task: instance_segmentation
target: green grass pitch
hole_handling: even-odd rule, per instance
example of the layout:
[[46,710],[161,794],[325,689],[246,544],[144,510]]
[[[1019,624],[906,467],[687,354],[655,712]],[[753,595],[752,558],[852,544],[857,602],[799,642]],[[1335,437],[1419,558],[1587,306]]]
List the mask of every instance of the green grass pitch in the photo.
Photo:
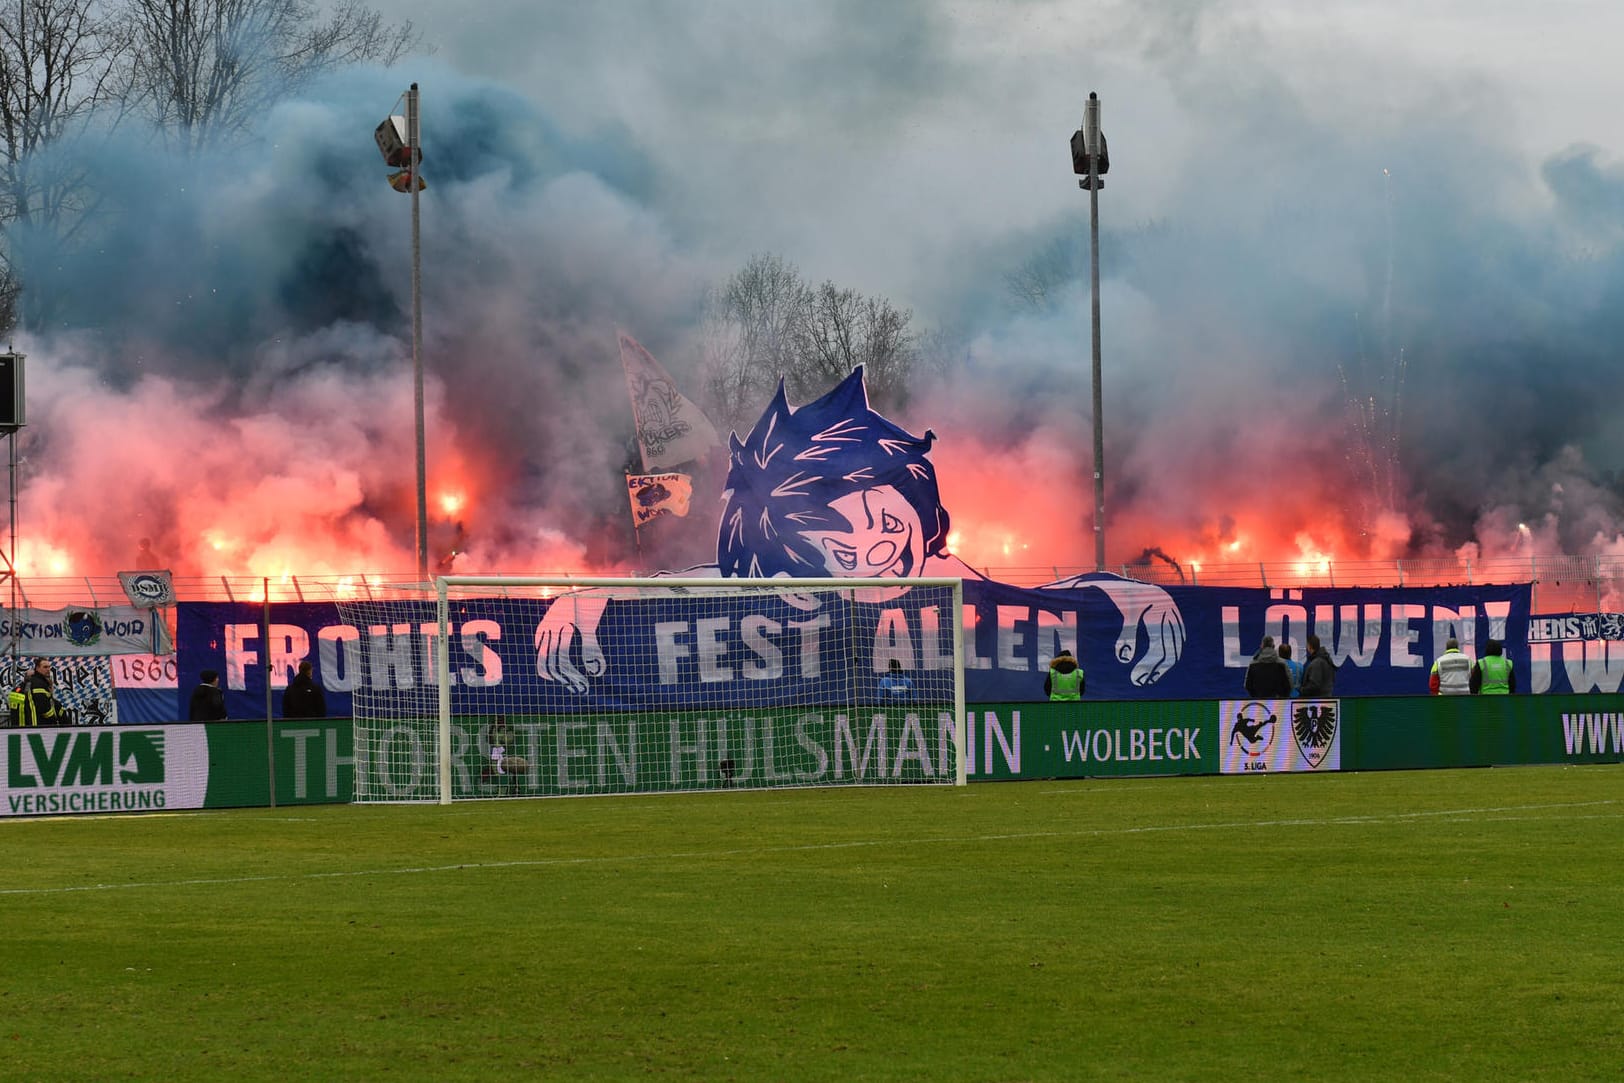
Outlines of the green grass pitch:
[[1624,766],[1244,778],[1190,778],[468,803],[454,806],[330,807],[2,823],[6,952],[0,974],[0,1072],[12,1079],[438,1080],[675,1078],[679,1079],[1614,1080],[1624,1071]]

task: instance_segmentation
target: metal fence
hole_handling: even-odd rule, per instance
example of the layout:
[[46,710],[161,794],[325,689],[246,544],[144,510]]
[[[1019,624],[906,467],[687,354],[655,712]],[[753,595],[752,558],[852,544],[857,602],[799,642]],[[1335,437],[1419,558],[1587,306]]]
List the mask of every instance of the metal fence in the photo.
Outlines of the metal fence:
[[[1534,613],[1624,611],[1624,556],[1527,556],[1473,560],[1450,558],[1344,562],[1271,562],[1182,565],[1163,559],[1111,566],[1113,573],[1158,584],[1280,588],[1312,587],[1485,585],[1532,582]],[[175,576],[176,594],[181,601],[312,602],[394,597],[421,589],[410,572],[394,574],[360,573],[352,575],[303,577]],[[6,580],[0,591],[10,588],[11,608],[59,609],[71,606],[124,604],[127,600],[116,576],[97,577],[19,577]],[[1092,565],[988,566],[976,569],[989,579],[1018,586],[1037,586],[1093,571]],[[528,570],[511,575],[552,574]]]
[[[1188,585],[1281,588],[1375,586],[1397,587],[1533,583],[1533,612],[1550,613],[1617,611],[1624,603],[1624,556],[1526,556],[1480,559],[1432,558],[1385,561],[1315,562],[1261,562],[1183,565],[1162,559],[1113,566],[1108,570],[1124,576],[1164,585]],[[991,579],[1016,585],[1038,585],[1093,571],[1092,566],[990,567],[977,569]]]

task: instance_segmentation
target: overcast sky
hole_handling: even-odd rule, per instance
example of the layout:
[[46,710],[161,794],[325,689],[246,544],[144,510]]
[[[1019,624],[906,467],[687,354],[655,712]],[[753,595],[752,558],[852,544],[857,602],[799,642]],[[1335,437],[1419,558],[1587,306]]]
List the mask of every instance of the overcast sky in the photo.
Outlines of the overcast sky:
[[1404,185],[1426,145],[1405,139],[1418,129],[1445,128],[1505,152],[1490,186],[1512,199],[1543,200],[1537,166],[1575,143],[1598,144],[1616,169],[1624,66],[1615,62],[1624,9],[1607,2],[1516,3],[1493,0],[1417,3],[1091,3],[1084,0],[965,0],[961,2],[545,2],[383,0],[382,11],[415,22],[443,62],[470,76],[491,78],[525,95],[553,122],[580,139],[622,139],[656,168],[650,200],[687,243],[727,263],[759,250],[781,251],[809,271],[929,306],[936,288],[963,269],[935,266],[1001,247],[1015,234],[1056,228],[1087,208],[1071,179],[1065,144],[1090,89],[1100,93],[1116,173],[1103,212],[1117,223],[1162,219],[1188,208],[1192,188],[1206,188],[1211,213],[1278,179],[1250,176],[1281,153],[1313,156],[1312,138],[1271,148],[1264,127],[1302,126],[1359,146],[1362,153],[1341,163],[1376,188],[1385,167]]

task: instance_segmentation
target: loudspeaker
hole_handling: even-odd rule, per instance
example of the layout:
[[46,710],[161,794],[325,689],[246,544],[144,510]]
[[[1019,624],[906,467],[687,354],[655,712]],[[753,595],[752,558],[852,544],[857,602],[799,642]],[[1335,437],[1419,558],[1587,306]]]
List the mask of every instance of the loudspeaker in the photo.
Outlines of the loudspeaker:
[[0,428],[14,429],[25,425],[24,364],[25,355],[12,352],[0,353]]

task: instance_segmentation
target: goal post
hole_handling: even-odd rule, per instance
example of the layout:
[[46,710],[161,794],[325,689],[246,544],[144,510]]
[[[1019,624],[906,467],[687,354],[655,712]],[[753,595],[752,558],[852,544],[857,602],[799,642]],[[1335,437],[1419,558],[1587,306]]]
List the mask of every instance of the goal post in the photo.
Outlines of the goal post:
[[353,686],[357,802],[448,801],[495,796],[549,796],[854,785],[966,783],[963,589],[961,578],[811,578],[448,576],[383,599],[342,599],[339,613],[367,666]]

